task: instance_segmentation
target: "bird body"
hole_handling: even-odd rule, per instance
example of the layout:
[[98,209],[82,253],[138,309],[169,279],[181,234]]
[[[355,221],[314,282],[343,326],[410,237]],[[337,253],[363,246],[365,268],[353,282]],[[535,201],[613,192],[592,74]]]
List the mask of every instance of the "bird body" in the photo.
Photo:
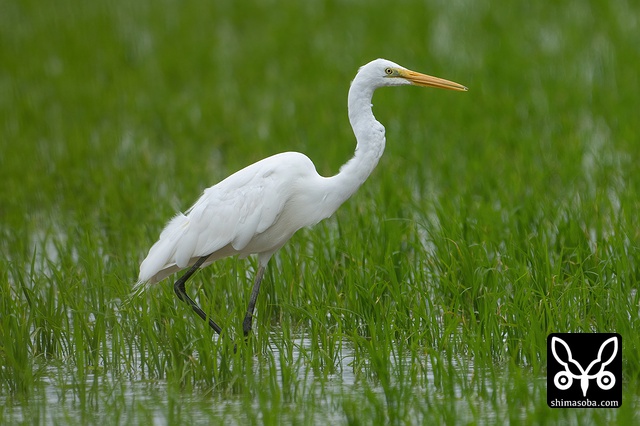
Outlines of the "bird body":
[[[331,182],[317,173],[311,160],[303,154],[294,152],[285,152],[266,158],[233,174],[216,185],[206,189],[198,201],[185,213],[179,213],[167,225],[141,265],[139,282],[155,283],[174,273],[191,265],[200,257],[210,255],[203,267],[223,257],[238,255],[242,258],[255,253],[265,265],[273,253],[285,244],[295,232],[303,227],[312,225],[331,215],[344,200],[338,200],[330,190]],[[319,206],[316,200],[324,200]]]
[[[206,190],[193,206],[184,213],[177,214],[166,226],[140,266],[138,286],[156,283],[182,269],[192,267],[175,285],[176,292],[181,299],[189,303],[202,319],[207,319],[203,312],[184,292],[184,283],[194,271],[224,257],[236,255],[243,257],[257,253],[260,266],[245,323],[249,324],[263,272],[271,256],[289,240],[295,232],[304,227],[313,225],[330,216],[361,186],[375,168],[385,148],[385,128],[374,118],[371,101],[375,89],[383,86],[414,85],[466,90],[465,86],[411,71],[387,60],[377,59],[360,68],[350,87],[348,98],[349,120],[354,132],[357,144],[354,156],[334,176],[324,177],[318,174],[312,161],[303,154],[295,152],[276,154],[246,167]],[[211,327],[219,333],[220,328],[209,319]]]

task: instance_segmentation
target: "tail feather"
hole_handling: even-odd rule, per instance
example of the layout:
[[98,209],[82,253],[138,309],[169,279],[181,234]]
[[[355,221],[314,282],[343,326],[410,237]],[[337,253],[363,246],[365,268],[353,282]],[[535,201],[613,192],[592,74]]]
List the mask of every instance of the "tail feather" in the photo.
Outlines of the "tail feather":
[[[165,269],[173,267],[177,265],[179,269],[184,269],[195,248],[195,244],[188,244],[190,240],[183,237],[188,233],[189,218],[180,212],[167,225],[162,232],[159,239],[151,248],[147,256],[140,266],[140,271],[136,287],[141,287],[144,283],[152,284],[158,281],[155,277]],[[176,253],[178,250],[178,243],[180,243],[180,259],[176,260]],[[186,256],[187,262],[183,262]]]

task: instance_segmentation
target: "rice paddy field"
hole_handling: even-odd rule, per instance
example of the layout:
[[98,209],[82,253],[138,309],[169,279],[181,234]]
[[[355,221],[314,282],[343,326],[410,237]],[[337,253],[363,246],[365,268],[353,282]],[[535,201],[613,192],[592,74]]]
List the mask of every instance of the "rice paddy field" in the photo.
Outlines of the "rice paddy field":
[[[640,423],[640,200],[640,99],[640,3],[631,1],[573,0],[561,2],[441,0],[357,1],[61,1],[0,0],[0,424],[238,424],[392,424],[524,424],[627,425]],[[332,218],[299,233],[273,258],[265,276],[249,341],[239,338],[257,261],[232,258],[220,261],[194,275],[187,290],[225,330],[221,338],[173,295],[172,277],[137,297],[130,296],[140,263],[170,217],[188,208],[204,189],[252,162],[281,151],[304,151],[323,175],[333,175],[353,154],[355,143],[346,115],[346,94],[358,67],[378,57],[469,86],[467,93],[409,87],[380,89],[374,97],[374,114],[387,128],[387,150],[369,180]],[[623,390],[620,408],[550,408],[547,404],[547,336],[553,332],[617,332],[622,336]]]

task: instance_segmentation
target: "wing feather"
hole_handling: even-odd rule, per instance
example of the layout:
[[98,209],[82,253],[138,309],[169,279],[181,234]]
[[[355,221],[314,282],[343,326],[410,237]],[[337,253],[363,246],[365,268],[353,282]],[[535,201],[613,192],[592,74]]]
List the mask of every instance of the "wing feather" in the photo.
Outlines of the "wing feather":
[[[220,250],[225,250],[225,255],[242,254],[247,255],[243,251],[255,236],[266,231],[277,221],[292,194],[291,185],[291,167],[303,166],[306,171],[310,160],[300,154],[290,155],[288,159],[282,157],[293,152],[270,157],[243,169],[217,184],[205,190],[202,196],[185,214],[179,213],[166,226],[142,263],[138,282],[156,282],[166,277],[163,271],[168,270],[175,272],[176,268],[183,269],[200,257],[214,254]],[[283,179],[281,167],[288,160],[287,179]]]

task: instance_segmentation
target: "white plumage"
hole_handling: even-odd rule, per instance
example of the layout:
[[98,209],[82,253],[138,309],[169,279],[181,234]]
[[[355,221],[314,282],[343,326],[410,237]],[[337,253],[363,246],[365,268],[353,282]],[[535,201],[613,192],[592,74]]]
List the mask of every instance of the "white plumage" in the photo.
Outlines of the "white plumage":
[[[303,227],[313,225],[328,217],[361,186],[376,166],[385,148],[384,127],[373,117],[371,101],[374,90],[382,86],[413,85],[465,90],[465,86],[411,71],[385,59],[377,59],[361,67],[350,87],[348,98],[349,119],[357,141],[355,156],[343,166],[338,174],[332,177],[323,177],[318,174],[312,161],[305,154],[290,152],[274,155],[246,167],[206,190],[197,202],[188,210],[175,216],[166,226],[140,266],[138,286],[156,283],[178,271],[199,263],[195,268],[204,267],[220,258],[236,255],[243,257],[257,253],[260,267],[245,322],[250,322],[263,271],[272,255],[287,242],[296,231]],[[204,312],[184,293],[184,283],[194,271],[190,271],[175,284],[178,296],[185,301],[205,320]],[[219,327],[209,320],[212,327],[219,332]]]
[[303,153],[287,152],[268,157],[237,172],[216,185],[205,190],[200,199],[184,214],[180,213],[169,222],[141,265],[139,282],[156,283],[174,272],[192,265],[200,256],[211,255],[202,267],[220,258],[233,255],[244,257],[258,252],[262,257],[269,256],[278,249],[300,228],[313,224],[330,215],[337,207],[330,209],[324,208],[325,216],[311,203],[315,193],[325,197],[328,188],[327,179],[318,175],[312,162]]

